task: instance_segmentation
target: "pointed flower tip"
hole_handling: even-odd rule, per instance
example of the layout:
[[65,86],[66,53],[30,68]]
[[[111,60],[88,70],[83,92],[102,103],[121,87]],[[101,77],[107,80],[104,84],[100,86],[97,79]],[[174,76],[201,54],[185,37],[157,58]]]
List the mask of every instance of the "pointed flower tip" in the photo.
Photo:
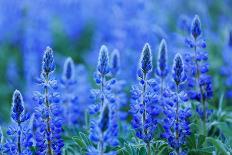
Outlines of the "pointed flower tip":
[[184,66],[181,54],[177,53],[175,56],[173,64],[173,78],[176,83],[177,84],[181,83],[183,79]]
[[109,59],[108,50],[106,46],[104,45],[102,45],[100,49],[98,60],[98,63],[97,68],[98,72],[102,74],[103,75],[107,75],[105,74],[109,73]]
[[72,58],[70,57],[68,57],[65,61],[64,65],[63,74],[63,79],[66,80],[73,80],[75,75],[75,66]]
[[191,32],[192,36],[196,39],[201,35],[201,24],[200,19],[198,15],[195,15],[193,20],[192,23],[191,28]]
[[13,117],[12,117],[15,121],[19,122],[20,120],[21,115],[23,112],[24,111],[23,98],[19,90],[15,90],[13,94],[12,103],[12,107]]
[[150,46],[147,42],[144,46],[144,47],[141,54],[140,63],[140,67],[144,74],[145,73],[149,73],[152,69],[152,54]]
[[160,44],[159,47],[158,55],[157,66],[157,75],[163,78],[166,77],[168,72],[167,71],[167,44],[165,39],[162,39]]
[[117,49],[113,50],[113,51],[111,55],[111,72],[114,76],[115,75],[118,73],[120,66],[120,55],[118,50]]
[[47,74],[55,70],[55,65],[54,60],[53,51],[50,47],[46,47],[46,49],[44,53],[42,67],[43,72],[47,73]]

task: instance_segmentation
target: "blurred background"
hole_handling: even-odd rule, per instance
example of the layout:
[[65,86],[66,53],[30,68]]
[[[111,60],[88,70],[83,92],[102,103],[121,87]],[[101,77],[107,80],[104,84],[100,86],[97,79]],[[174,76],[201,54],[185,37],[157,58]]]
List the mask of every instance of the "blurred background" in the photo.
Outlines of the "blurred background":
[[61,78],[62,69],[63,63],[66,57],[72,57],[77,65],[77,79],[80,84],[78,88],[83,95],[82,100],[83,104],[88,104],[88,93],[86,93],[92,85],[92,77],[97,61],[97,57],[100,46],[104,44],[108,46],[110,52],[114,49],[118,49],[121,55],[121,71],[120,78],[126,80],[129,88],[136,78],[136,72],[138,57],[145,42],[150,43],[154,56],[157,56],[159,42],[163,37],[167,40],[170,56],[169,63],[171,64],[174,53],[179,52],[186,52],[185,38],[189,36],[191,21],[195,14],[198,14],[202,23],[203,35],[207,43],[207,50],[210,56],[210,73],[214,79],[214,84],[215,96],[211,104],[216,104],[221,94],[225,93],[227,107],[230,103],[232,79],[232,39],[232,0],[196,0],[192,1],[178,0],[101,0],[0,0],[0,123],[9,121],[10,116],[11,96],[14,89],[22,90],[25,100],[25,104],[29,109],[33,103],[31,99],[36,86],[33,80],[40,75],[41,58],[47,45],[54,49],[57,66],[56,75],[57,80]]

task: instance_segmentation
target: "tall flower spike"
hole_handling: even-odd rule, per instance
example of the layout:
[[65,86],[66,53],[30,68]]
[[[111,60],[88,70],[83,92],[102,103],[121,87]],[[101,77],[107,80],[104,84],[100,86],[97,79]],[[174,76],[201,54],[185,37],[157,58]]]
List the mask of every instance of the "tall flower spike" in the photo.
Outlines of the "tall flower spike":
[[44,53],[42,65],[42,69],[43,73],[48,74],[51,72],[53,72],[55,70],[55,66],[53,54],[53,50],[49,47],[47,47]]
[[148,73],[152,70],[152,55],[150,46],[147,42],[144,46],[144,47],[141,54],[140,61],[140,67],[143,73],[147,74]]
[[64,64],[63,71],[63,75],[62,77],[64,81],[68,81],[66,80],[70,81],[74,80],[75,76],[75,66],[73,61],[71,57],[70,57],[66,59]]
[[51,48],[47,48],[45,51],[42,62],[42,68],[43,68],[41,76],[39,80],[39,84],[43,86],[43,93],[41,93],[37,91],[35,94],[34,98],[37,103],[37,105],[35,111],[35,115],[36,121],[35,125],[36,129],[35,133],[36,149],[36,154],[46,154],[50,155],[57,154],[61,154],[63,145],[62,134],[62,129],[63,121],[61,117],[62,111],[59,104],[60,99],[59,95],[56,91],[57,87],[57,81],[53,79],[51,79],[52,74],[55,69],[55,64],[53,56],[53,53]]
[[[96,83],[99,87],[98,89],[92,89],[91,92],[91,96],[93,100],[94,98],[95,104],[90,105],[91,122],[90,129],[90,133],[89,137],[94,143],[99,144],[97,148],[93,147],[88,149],[88,154],[101,154],[105,153],[106,147],[109,146],[115,146],[118,144],[117,135],[118,131],[117,118],[115,114],[116,104],[116,99],[115,95],[112,90],[116,81],[114,78],[113,80],[111,75],[108,79],[106,77],[110,72],[110,68],[107,48],[103,45],[101,48],[99,55],[98,62],[97,71],[94,75]],[[99,119],[99,122],[95,121]]]
[[162,43],[160,43],[158,55],[157,68],[157,75],[161,77],[161,78],[165,78],[166,77],[168,72],[167,65],[167,44],[165,40],[163,38],[161,42]]
[[30,148],[32,145],[32,136],[30,128],[27,126],[27,122],[29,118],[29,114],[25,113],[24,111],[23,98],[20,92],[21,91],[15,90],[13,94],[12,113],[12,118],[15,122],[18,125],[10,127],[9,128],[7,132],[7,133],[10,137],[11,138],[7,139],[6,143],[4,146],[4,153],[11,154],[30,154],[32,153],[30,149],[32,148]]
[[23,100],[21,93],[17,90],[15,90],[13,95],[13,99],[11,100],[13,100],[12,105],[12,116],[13,120],[14,120],[18,123],[20,124],[21,122],[21,117],[24,111]]
[[146,76],[152,69],[152,59],[151,50],[148,44],[145,44],[145,46],[142,52],[140,60],[140,74],[138,80],[139,78],[140,83],[132,87],[132,92],[131,90],[132,96],[132,100],[131,107],[130,111],[133,116],[131,121],[132,125],[135,130],[136,134],[136,136],[142,140],[146,143],[147,153],[148,154],[150,155],[151,152],[150,147],[150,143],[151,141],[154,137],[155,130],[157,126],[157,116],[159,115],[160,107],[159,109],[159,104],[155,104],[153,103],[158,103],[158,99],[156,93],[152,87],[154,83],[154,79],[150,79]]
[[192,22],[191,28],[191,32],[192,36],[196,39],[201,35],[201,23],[198,15],[195,15],[195,16]]
[[180,54],[178,53],[177,53],[174,59],[173,68],[173,78],[176,84],[177,85],[178,85],[183,81],[184,75],[183,70],[184,72],[184,67],[182,58]]
[[111,62],[110,60],[111,64],[111,72],[114,76],[118,73],[120,66],[120,56],[118,50],[115,49],[112,53],[111,56]]
[[102,45],[99,53],[98,62],[97,69],[100,74],[105,75],[108,73],[109,73],[110,69],[109,71],[109,61],[108,50],[106,46],[104,45]]
[[212,79],[211,78],[207,73],[209,70],[209,65],[207,61],[208,59],[208,54],[205,50],[201,50],[207,47],[206,46],[205,40],[200,37],[201,33],[201,25],[199,17],[196,14],[192,22],[191,35],[192,36],[186,39],[186,45],[194,51],[188,51],[185,55],[185,71],[188,75],[187,84],[188,88],[187,89],[189,98],[198,101],[200,107],[201,106],[203,110],[203,116],[200,115],[203,121],[203,128],[205,135],[206,133],[207,109],[207,100],[211,98],[213,95]]

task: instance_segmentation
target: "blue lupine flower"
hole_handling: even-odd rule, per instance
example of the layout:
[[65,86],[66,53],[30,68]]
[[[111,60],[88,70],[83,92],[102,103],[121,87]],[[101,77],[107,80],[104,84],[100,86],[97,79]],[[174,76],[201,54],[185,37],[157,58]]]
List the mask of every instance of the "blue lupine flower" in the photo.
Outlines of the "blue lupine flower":
[[111,74],[115,76],[119,71],[120,67],[120,58],[118,50],[115,49],[112,53],[111,55],[111,59],[110,64],[111,62],[110,70]]
[[53,55],[53,50],[49,47],[46,48],[43,58],[42,67],[42,69],[43,73],[48,74],[49,74],[55,70],[55,65]]
[[[98,154],[102,155],[106,151],[105,149],[107,145],[114,146],[118,145],[117,134],[118,136],[118,129],[117,110],[118,108],[115,97],[115,94],[113,94],[112,89],[113,88],[116,81],[115,79],[111,79],[110,76],[110,67],[108,55],[108,51],[106,47],[102,46],[99,53],[99,57],[98,62],[97,71],[95,74],[95,78],[96,84],[100,87],[99,89],[95,89],[91,91],[91,97],[95,100],[95,104],[90,106],[90,115],[91,113],[93,117],[91,120],[90,130],[90,134],[89,136],[90,138],[93,142],[98,144],[98,148],[97,149],[89,148],[88,153],[89,154]],[[93,118],[95,117],[100,117],[98,122]],[[109,79],[105,77],[107,77],[108,75]],[[109,152],[112,153],[114,152]]]
[[16,89],[13,95],[12,110],[12,116],[11,114],[12,119],[16,124],[15,126],[9,127],[7,133],[10,137],[10,138],[6,140],[6,142],[4,146],[4,153],[6,153],[10,155],[16,155],[14,154],[23,155],[32,155],[31,148],[33,144],[32,139],[31,129],[28,126],[29,113],[25,113],[23,99],[21,93],[17,90]]
[[192,36],[196,39],[201,35],[201,23],[199,18],[198,15],[195,15],[195,16],[192,22],[191,28],[191,32]]
[[[166,88],[167,86],[165,84],[165,80],[168,74],[168,69],[167,62],[168,64],[167,60],[168,61],[167,56],[168,52],[167,49],[167,44],[165,40],[163,38],[159,46],[158,56],[157,63],[156,76],[157,74],[157,90],[158,88],[160,92],[159,93],[160,99],[159,97],[159,102],[162,106],[163,107],[164,107],[165,101],[164,97],[162,96],[164,96],[164,92],[165,92],[167,88]],[[161,84],[158,84],[159,83]]]
[[21,119],[22,119],[21,117],[24,111],[24,105],[21,93],[17,90],[16,89],[13,95],[13,100],[12,105],[13,103],[12,110],[12,118],[15,122],[19,124],[21,123]]
[[37,100],[38,106],[36,107],[35,118],[36,120],[34,126],[36,130],[35,134],[36,148],[36,153],[39,154],[46,154],[50,155],[55,154],[60,154],[62,153],[63,141],[61,136],[62,134],[62,126],[63,122],[61,118],[62,112],[60,108],[59,101],[59,94],[54,91],[57,89],[57,81],[52,79],[51,78],[52,74],[55,69],[54,59],[53,56],[53,52],[51,48],[47,48],[45,51],[43,58],[42,65],[43,65],[42,70],[41,76],[38,82],[42,87],[44,89],[44,93],[36,92],[34,98],[36,102]]
[[115,95],[115,102],[117,105],[117,109],[115,109],[116,114],[118,111],[119,115],[118,113],[120,119],[125,120],[127,116],[127,113],[123,111],[124,109],[127,105],[127,97],[123,89],[124,89],[125,85],[126,84],[124,80],[118,80],[118,79],[120,72],[119,73],[120,67],[120,56],[118,50],[114,50],[111,55],[110,68],[110,72],[115,81],[115,83],[112,87],[112,91]]
[[143,72],[146,74],[150,72],[151,72],[152,68],[152,55],[150,45],[147,43],[146,43],[142,51],[141,55],[140,59],[141,57],[140,63],[141,61],[140,66],[140,68],[142,71]]
[[164,79],[167,75],[168,74],[167,63],[168,59],[167,61],[167,44],[165,40],[163,38],[161,42],[162,43],[160,43],[158,55],[157,66],[157,74],[160,78]]
[[148,44],[146,44],[142,52],[139,64],[139,67],[138,78],[140,82],[139,84],[132,87],[132,100],[130,112],[131,112],[133,116],[132,121],[132,125],[136,132],[136,136],[141,139],[146,143],[148,149],[147,154],[150,150],[150,143],[153,138],[154,138],[154,134],[156,129],[158,120],[157,117],[159,114],[160,108],[157,95],[153,88],[154,80],[147,77],[147,73],[151,72],[152,66],[152,59],[151,50]]
[[62,94],[63,94],[61,98],[62,106],[64,114],[64,123],[70,127],[72,126],[70,125],[77,125],[78,121],[84,114],[82,109],[79,107],[78,98],[76,92],[77,82],[75,74],[76,74],[74,62],[73,62],[72,58],[67,58],[65,61],[63,69],[63,73],[61,81]]
[[191,99],[199,101],[203,106],[203,110],[205,114],[203,120],[206,121],[206,100],[212,97],[213,95],[212,81],[211,77],[207,74],[209,66],[207,62],[208,58],[208,54],[206,51],[202,51],[202,49],[206,48],[206,44],[204,40],[202,39],[201,34],[201,25],[199,17],[196,15],[193,20],[191,30],[191,38],[187,39],[186,38],[186,43],[192,50],[193,48],[193,52],[189,52],[185,54],[185,67],[186,65],[185,71],[187,72],[188,78],[188,88],[189,86],[188,94],[190,98]]
[[107,75],[105,74],[109,73],[110,70],[109,65],[109,59],[108,50],[106,46],[104,45],[102,45],[100,51],[99,55],[97,68],[99,73],[103,75]]
[[180,54],[176,54],[175,58],[174,58],[173,73],[173,78],[176,84],[177,85],[178,85],[186,79],[186,75],[185,77],[183,70],[184,72],[184,67],[181,55]]
[[166,104],[165,110],[164,113],[166,117],[164,118],[163,123],[164,132],[161,136],[161,137],[166,138],[170,146],[175,150],[177,154],[179,154],[184,150],[181,150],[181,146],[186,142],[185,140],[187,136],[191,134],[190,131],[189,120],[188,120],[191,115],[190,109],[186,104],[187,99],[188,101],[187,92],[186,94],[184,90],[182,90],[180,86],[185,83],[186,79],[186,77],[184,71],[184,66],[181,55],[177,53],[174,59],[172,71],[173,80],[175,85],[175,88],[169,94],[169,98],[171,103],[173,104]]

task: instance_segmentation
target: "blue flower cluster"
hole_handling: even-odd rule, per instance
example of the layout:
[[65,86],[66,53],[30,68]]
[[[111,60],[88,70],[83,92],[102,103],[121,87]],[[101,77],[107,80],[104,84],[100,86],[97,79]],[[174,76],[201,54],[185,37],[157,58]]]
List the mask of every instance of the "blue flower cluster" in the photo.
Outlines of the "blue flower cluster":
[[119,51],[115,49],[112,53],[111,56],[110,67],[111,73],[111,77],[115,79],[116,80],[117,78],[116,84],[112,85],[112,92],[114,93],[115,97],[115,103],[117,104],[117,108],[118,116],[121,120],[125,120],[127,117],[127,112],[125,112],[125,108],[127,105],[127,96],[124,91],[124,86],[125,88],[126,82],[123,80],[119,80],[120,69],[120,56]]
[[47,47],[44,53],[42,64],[42,71],[41,76],[38,82],[42,87],[43,89],[43,93],[37,92],[36,91],[35,96],[34,98],[38,105],[36,106],[35,119],[35,129],[36,153],[39,154],[47,154],[49,155],[56,154],[58,155],[62,153],[62,148],[64,145],[62,138],[62,133],[63,129],[62,128],[63,120],[61,119],[62,113],[62,111],[59,104],[59,94],[55,91],[57,88],[57,81],[53,79],[52,78],[51,76],[55,69],[55,65],[54,61],[53,52],[51,48]]
[[77,86],[76,73],[75,66],[73,61],[70,57],[65,60],[65,61],[63,69],[63,74],[61,80],[62,94],[63,94],[61,98],[62,106],[62,108],[64,112],[63,114],[65,119],[64,121],[66,125],[70,127],[73,125],[77,125],[80,116],[84,116],[81,114],[85,114],[81,110],[79,106],[78,108],[78,97],[75,90]]
[[154,83],[156,86],[156,82],[152,79],[149,79],[149,74],[152,70],[152,54],[150,46],[147,42],[142,51],[139,64],[138,76],[139,84],[132,87],[132,99],[131,108],[130,112],[131,112],[133,116],[132,121],[132,125],[136,132],[136,136],[144,141],[148,146],[149,147],[151,141],[154,137],[155,130],[157,126],[160,107],[158,101],[158,97],[156,91],[152,88],[154,88]]
[[189,88],[188,94],[190,98],[190,99],[198,101],[202,104],[204,113],[203,118],[206,122],[206,108],[207,100],[211,98],[213,95],[212,79],[211,78],[207,73],[209,69],[209,65],[207,61],[208,59],[208,54],[204,49],[206,48],[206,44],[204,39],[202,39],[202,35],[201,24],[199,17],[196,14],[192,22],[191,29],[191,37],[186,39],[186,45],[194,51],[188,52],[185,55],[185,69],[187,73],[188,77],[187,80],[187,84]]
[[[24,103],[23,98],[21,94],[18,90],[15,90],[14,95],[13,93],[12,112],[11,117],[13,121],[14,121],[16,125],[13,126],[8,129],[7,133],[10,138],[6,140],[6,143],[4,144],[4,148],[1,146],[1,151],[4,150],[3,152],[8,154],[11,155],[17,155],[15,154],[22,155],[32,155],[31,148],[32,144],[33,145],[31,129],[30,130],[30,126],[28,126],[28,121],[30,117],[28,113],[26,113],[24,107]],[[1,144],[3,143],[3,135],[1,131]]]
[[191,111],[186,102],[188,101],[188,96],[186,92],[182,89],[181,85],[185,85],[184,84],[186,80],[186,75],[184,71],[184,66],[182,58],[180,54],[176,54],[173,64],[172,73],[173,81],[175,86],[173,90],[169,92],[167,97],[169,98],[170,102],[169,104],[165,104],[165,112],[164,110],[165,117],[163,121],[163,127],[165,132],[161,135],[162,138],[166,138],[170,146],[176,150],[174,151],[178,154],[183,153],[183,150],[181,150],[181,146],[186,143],[185,138],[191,134],[190,129],[190,124],[189,119],[191,115]]
[[[100,50],[99,55],[97,68],[97,72],[95,74],[95,80],[97,84],[98,86],[99,84],[99,89],[96,89],[92,90],[91,95],[92,98],[95,99],[95,104],[90,106],[90,114],[92,114],[94,118],[91,120],[90,131],[90,139],[97,144],[98,144],[98,148],[89,148],[88,153],[89,154],[97,154],[102,155],[105,153],[107,144],[108,145],[113,146],[117,146],[118,144],[117,136],[118,134],[118,116],[117,118],[118,112],[118,107],[116,102],[115,95],[112,91],[112,87],[115,83],[116,85],[116,80],[111,78],[110,77],[111,69],[109,61],[109,56],[107,47],[103,45]],[[116,68],[113,68],[113,72],[115,72]],[[115,65],[113,66],[117,66],[119,65]],[[110,153],[114,154],[114,152]]]

